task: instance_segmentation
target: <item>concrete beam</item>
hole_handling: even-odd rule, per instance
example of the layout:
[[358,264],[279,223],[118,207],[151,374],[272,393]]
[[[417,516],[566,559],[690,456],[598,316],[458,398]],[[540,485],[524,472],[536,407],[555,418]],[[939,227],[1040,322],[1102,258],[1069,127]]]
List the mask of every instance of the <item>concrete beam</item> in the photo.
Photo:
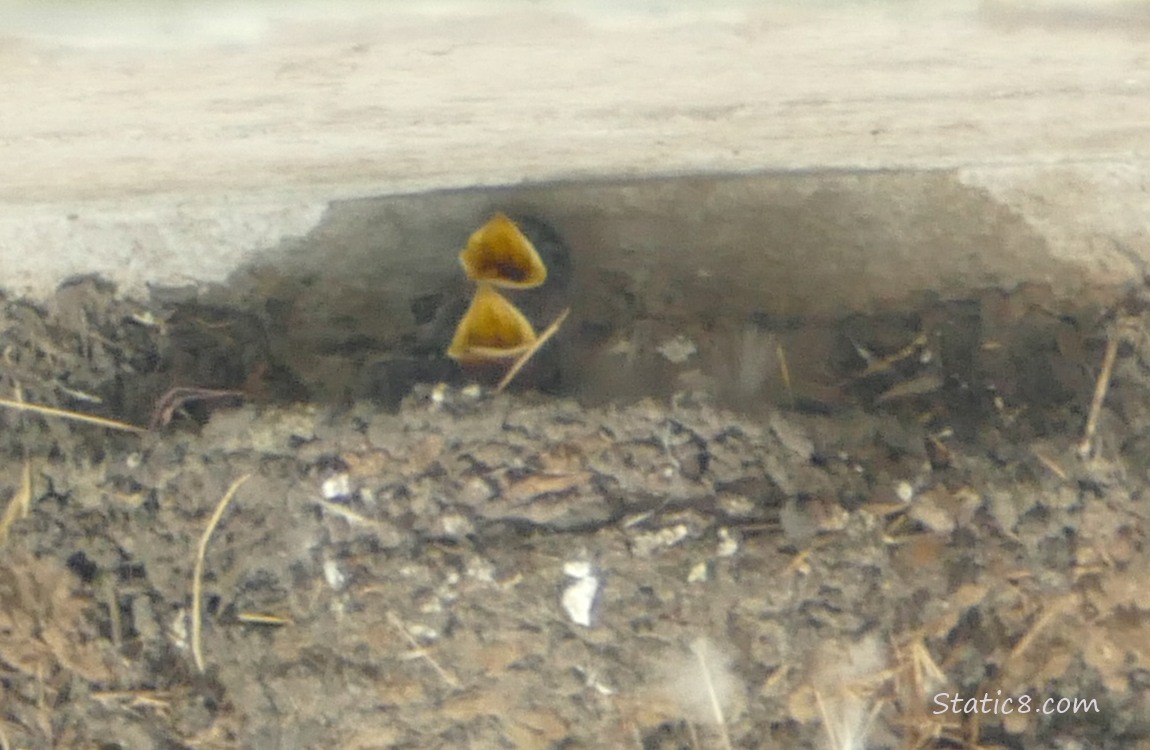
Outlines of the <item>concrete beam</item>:
[[68,275],[97,271],[135,294],[151,286],[221,283],[252,262],[321,271],[332,283],[386,290],[394,310],[409,309],[411,293],[450,285],[459,242],[489,210],[516,207],[555,224],[579,253],[583,300],[603,285],[585,269],[650,279],[650,286],[687,283],[684,299],[792,314],[828,313],[928,291],[957,294],[968,288],[1039,281],[1067,296],[1134,283],[1147,273],[1150,166],[1150,61],[1145,52],[1147,18],[1136,7],[1112,3],[1079,7],[992,2],[917,7],[857,5],[834,9],[741,7],[673,14],[633,5],[627,12],[496,5],[481,14],[433,5],[400,14],[347,5],[338,13],[298,5],[285,12],[252,5],[241,11],[171,5],[114,16],[111,5],[44,11],[33,5],[8,7],[0,53],[5,72],[0,130],[0,284],[42,296]]

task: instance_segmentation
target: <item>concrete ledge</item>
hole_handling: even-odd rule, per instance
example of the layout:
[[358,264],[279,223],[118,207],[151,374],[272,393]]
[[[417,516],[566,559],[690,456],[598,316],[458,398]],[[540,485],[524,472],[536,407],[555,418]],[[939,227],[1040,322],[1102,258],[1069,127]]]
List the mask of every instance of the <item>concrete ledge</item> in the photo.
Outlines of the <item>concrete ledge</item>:
[[[320,274],[335,300],[369,299],[395,326],[410,318],[410,298],[439,292],[454,279],[454,254],[468,231],[497,207],[535,215],[557,226],[578,256],[577,300],[588,310],[612,306],[610,278],[628,277],[649,303],[675,286],[676,315],[703,315],[720,303],[733,314],[833,315],[927,292],[958,295],[971,288],[1039,282],[1068,300],[1089,291],[1111,296],[1147,274],[1150,164],[1144,125],[1150,121],[1150,75],[1141,16],[1118,4],[1106,10],[1132,23],[1059,24],[1066,10],[993,2],[976,11],[957,4],[890,10],[869,6],[830,10],[725,8],[691,15],[548,11],[506,6],[479,16],[434,9],[389,16],[360,8],[322,19],[300,7],[278,21],[271,10],[239,37],[153,38],[36,35],[27,25],[0,41],[7,82],[0,137],[0,260],[7,289],[44,295],[67,275],[96,272],[111,277],[129,294],[152,287],[221,284],[252,263],[290,274]],[[341,320],[369,313],[364,304],[337,312]]]
[[225,44],[210,35],[195,45],[173,33],[171,50],[127,45],[78,47],[49,38],[8,38],[0,42],[7,116],[0,123],[0,200],[25,202],[175,193],[208,194],[325,187],[328,198],[558,179],[738,171],[834,169],[910,169],[1123,158],[1146,153],[1145,124],[1150,118],[1150,77],[1138,28],[1088,30],[996,24],[997,15],[929,3],[914,12],[868,6],[821,12],[786,7],[759,11],[730,8],[688,17],[533,11],[513,8],[481,15],[453,13],[368,14],[342,19],[326,10],[298,8],[280,22],[269,8],[265,31]]

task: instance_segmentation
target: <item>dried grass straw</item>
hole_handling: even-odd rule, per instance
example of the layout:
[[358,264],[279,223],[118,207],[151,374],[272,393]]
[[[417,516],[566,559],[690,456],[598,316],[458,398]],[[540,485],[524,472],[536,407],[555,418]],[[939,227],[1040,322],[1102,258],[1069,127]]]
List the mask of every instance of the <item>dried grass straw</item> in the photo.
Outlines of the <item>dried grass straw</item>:
[[11,499],[3,515],[0,519],[0,546],[6,543],[12,526],[15,522],[26,517],[30,511],[32,495],[31,480],[31,462],[25,457],[21,474],[21,485]]
[[1108,339],[1105,350],[1101,370],[1097,379],[1083,437],[1078,446],[1077,451],[1080,458],[1085,459],[1090,457],[1094,447],[1094,440],[1100,415],[1110,384],[1119,344],[1118,337],[1112,334]]
[[238,478],[231,484],[217,505],[200,540],[194,568],[192,590],[192,644],[193,658],[197,668],[201,673],[205,669],[201,643],[202,629],[202,580],[205,554],[209,540],[224,513],[239,489],[253,475],[249,473]]
[[497,394],[503,392],[526,364],[539,350],[559,329],[570,313],[570,308],[566,308],[557,318],[513,364],[494,389]]
[[143,434],[147,432],[145,428],[115,420],[53,407],[28,403],[18,400],[0,398],[0,407],[10,408],[19,411],[63,418],[68,420],[90,424],[121,431]]

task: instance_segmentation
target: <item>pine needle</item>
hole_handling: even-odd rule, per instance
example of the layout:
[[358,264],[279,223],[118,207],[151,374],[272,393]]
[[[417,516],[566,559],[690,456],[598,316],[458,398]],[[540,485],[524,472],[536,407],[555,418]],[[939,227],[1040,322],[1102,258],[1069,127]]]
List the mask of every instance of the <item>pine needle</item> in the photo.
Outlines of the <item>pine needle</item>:
[[193,657],[197,668],[201,673],[205,669],[201,643],[202,627],[202,581],[204,562],[207,546],[211,536],[227,508],[239,489],[253,475],[249,473],[241,476],[231,484],[217,505],[200,540],[193,573],[192,632],[192,645]]
[[143,434],[148,431],[144,428],[116,420],[48,406],[28,403],[22,401],[0,398],[0,407],[5,407],[19,411],[35,413],[41,415],[58,417],[73,421],[91,424],[111,429],[139,434]]

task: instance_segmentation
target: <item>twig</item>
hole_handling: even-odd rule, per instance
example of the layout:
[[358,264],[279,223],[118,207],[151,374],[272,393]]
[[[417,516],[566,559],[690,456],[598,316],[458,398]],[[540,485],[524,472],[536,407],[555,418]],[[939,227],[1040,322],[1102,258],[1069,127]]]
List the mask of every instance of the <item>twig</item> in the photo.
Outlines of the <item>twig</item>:
[[28,403],[4,398],[0,398],[0,407],[5,407],[20,411],[30,412],[47,416],[55,416],[74,421],[97,425],[111,429],[139,434],[145,434],[147,430],[138,426],[115,420],[53,407]]
[[172,692],[159,690],[154,691],[144,690],[134,691],[126,690],[124,691],[112,691],[92,692],[91,697],[102,704],[123,703],[134,708],[153,708],[159,711],[166,711],[171,707]]
[[202,580],[205,554],[210,537],[238,490],[252,475],[246,474],[233,481],[217,505],[200,540],[194,568],[192,592],[193,596],[192,611],[192,648],[194,661],[198,670],[203,673],[205,667],[202,652],[201,636],[202,624]]
[[1031,450],[1036,459],[1041,463],[1053,474],[1059,479],[1064,482],[1068,480],[1069,476],[1065,470],[1052,458],[1046,455],[1037,448],[1032,446]]
[[1119,343],[1117,336],[1112,334],[1107,341],[1101,370],[1095,386],[1093,397],[1082,440],[1079,444],[1077,451],[1079,458],[1084,459],[1089,457],[1093,449],[1093,443],[1102,406],[1110,385],[1111,378]]
[[888,371],[896,364],[918,354],[919,350],[928,344],[928,334],[920,331],[911,342],[898,351],[886,357],[877,358],[870,354],[855,342],[854,346],[857,352],[867,363],[866,368],[852,378],[856,380],[868,377],[875,374]]
[[3,515],[0,519],[0,545],[4,544],[7,540],[11,527],[16,521],[27,517],[30,510],[31,498],[31,462],[25,457],[21,474],[21,485],[11,499]]
[[321,507],[324,511],[341,517],[353,524],[378,529],[384,528],[384,524],[336,503],[316,498],[315,503]]
[[246,392],[238,390],[189,387],[173,387],[160,397],[155,406],[149,425],[149,429],[155,429],[169,424],[177,410],[194,401],[205,401],[246,397]]
[[294,624],[292,619],[289,617],[272,614],[252,612],[241,612],[236,615],[237,620],[246,624],[262,625],[269,626],[285,626]]
[[787,394],[788,403],[793,406],[795,401],[790,371],[788,364],[785,348],[781,342],[776,345],[776,354],[783,384]]
[[1033,644],[1038,635],[1048,627],[1056,618],[1064,613],[1073,602],[1072,596],[1064,596],[1054,601],[1034,622],[1013,647],[1007,657],[1002,667],[1003,671],[1013,666],[1013,662]]
[[560,314],[552,324],[540,334],[530,348],[523,352],[496,386],[495,392],[501,394],[526,364],[538,351],[558,330],[570,313],[569,307]]
[[393,626],[408,642],[412,646],[414,655],[427,661],[440,677],[449,687],[456,688],[460,685],[459,681],[434,660],[424,647],[412,636],[403,623],[394,613],[389,611],[387,615],[389,621]]

